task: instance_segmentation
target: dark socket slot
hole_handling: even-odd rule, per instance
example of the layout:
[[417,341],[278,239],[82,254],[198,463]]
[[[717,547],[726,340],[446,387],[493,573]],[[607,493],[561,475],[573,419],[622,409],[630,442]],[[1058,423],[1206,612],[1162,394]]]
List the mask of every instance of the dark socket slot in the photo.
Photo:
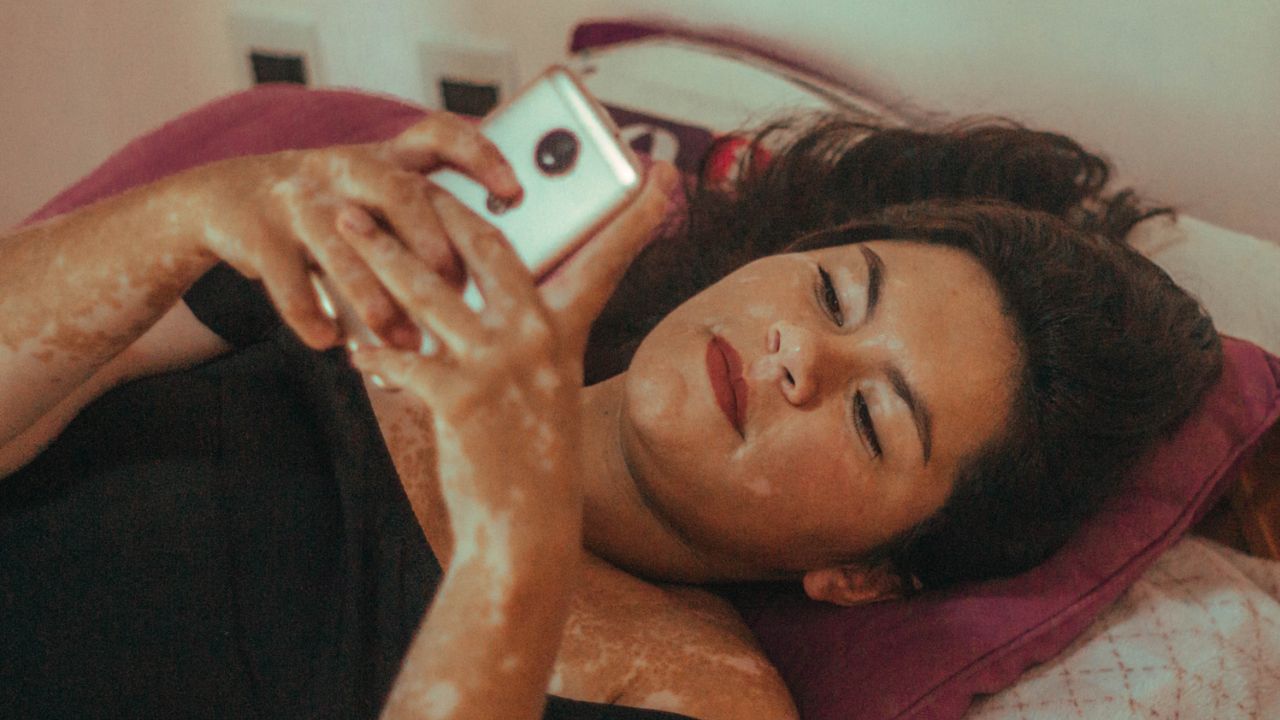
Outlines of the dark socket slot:
[[281,54],[253,51],[250,56],[253,68],[255,84],[270,83],[291,83],[303,85],[307,85],[307,77],[304,57],[300,55]]
[[441,92],[446,110],[454,113],[478,117],[486,115],[498,102],[498,89],[496,85],[472,83],[453,79],[443,78],[440,82]]

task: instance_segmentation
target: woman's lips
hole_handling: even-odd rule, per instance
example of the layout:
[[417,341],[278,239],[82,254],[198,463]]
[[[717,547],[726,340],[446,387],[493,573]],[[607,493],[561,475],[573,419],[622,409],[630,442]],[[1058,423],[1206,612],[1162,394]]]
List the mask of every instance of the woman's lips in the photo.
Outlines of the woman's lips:
[[706,363],[711,386],[717,403],[735,429],[742,436],[746,414],[747,391],[746,384],[742,377],[742,364],[740,356],[728,342],[714,335],[708,344],[706,352]]

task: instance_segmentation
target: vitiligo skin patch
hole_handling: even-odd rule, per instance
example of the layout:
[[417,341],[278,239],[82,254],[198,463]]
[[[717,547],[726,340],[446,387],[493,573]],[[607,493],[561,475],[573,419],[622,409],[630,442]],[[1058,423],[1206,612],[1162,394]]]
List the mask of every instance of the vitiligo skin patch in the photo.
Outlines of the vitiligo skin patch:
[[[673,710],[697,716],[717,717],[715,707],[758,707],[762,717],[793,717],[794,710],[779,678],[731,606],[703,591],[687,588],[664,588],[638,579],[588,555],[579,568],[547,691],[573,699]],[[501,590],[513,591],[518,578],[497,578],[498,573],[520,573],[519,562],[498,556],[491,532],[459,531],[456,550],[449,552],[455,538],[439,531],[439,521],[447,518],[435,473],[436,463],[459,449],[439,440],[429,412],[404,393],[382,394],[374,389],[370,394],[385,438],[414,509],[442,563],[468,562],[483,578],[474,582],[466,601],[474,610],[459,617],[444,645],[474,637],[473,623],[508,632],[516,619],[511,612],[499,612]],[[494,659],[500,671],[520,674],[526,660],[516,651]],[[402,678],[427,669],[406,665]],[[512,508],[520,506],[520,496],[511,495]],[[451,682],[464,683],[464,678],[450,678]],[[522,433],[538,425],[534,420]]]
[[186,288],[217,261],[201,247],[199,229],[188,226],[172,212],[173,203],[186,204],[180,196],[167,193],[168,203],[142,191],[134,191],[99,203],[77,213],[55,218],[0,240],[0,393],[5,397],[4,412],[0,412],[0,443],[7,442],[23,432],[133,342],[171,307]]
[[[482,435],[451,432],[406,392],[395,399],[370,387],[377,418],[416,517],[447,572],[426,622],[411,647],[384,714],[433,718],[536,717],[548,684],[570,697],[669,708],[712,718],[738,677],[751,686],[745,696],[769,716],[792,717],[785,692],[734,613],[704,593],[650,585],[583,554],[580,512],[516,487],[492,486],[450,517],[449,505],[481,482],[494,483],[512,473],[552,474],[572,452],[544,414],[524,410],[522,397],[496,398],[529,439],[520,458],[494,457],[467,444]],[[0,438],[10,440],[44,416],[172,311],[181,293],[221,258],[248,277],[266,281],[282,318],[316,348],[328,330],[300,267],[280,268],[342,251],[328,235],[343,196],[367,199],[401,192],[400,201],[410,200],[423,156],[462,165],[477,142],[473,127],[439,114],[408,134],[445,151],[414,155],[414,173],[401,173],[400,184],[371,180],[370,163],[395,154],[357,147],[237,159],[189,171],[0,240],[0,389],[7,411],[0,414]],[[561,373],[534,364],[525,390],[553,396],[561,391]],[[517,334],[536,347],[541,331],[534,316],[516,316]],[[472,408],[475,427],[494,426],[490,397]],[[487,351],[446,336],[440,340],[480,361]],[[280,238],[318,233],[325,238],[307,246],[282,244]],[[536,518],[563,529],[559,534],[536,533],[527,523]],[[573,543],[547,544],[548,537],[572,537]],[[499,311],[508,305],[498,295],[489,306]],[[299,281],[282,291],[281,276]]]
[[553,679],[570,697],[675,711],[699,717],[727,706],[758,708],[761,718],[789,717],[789,698],[768,692],[782,683],[730,606],[724,601],[696,588],[677,586],[664,587],[647,583],[595,559],[588,559],[573,601]]

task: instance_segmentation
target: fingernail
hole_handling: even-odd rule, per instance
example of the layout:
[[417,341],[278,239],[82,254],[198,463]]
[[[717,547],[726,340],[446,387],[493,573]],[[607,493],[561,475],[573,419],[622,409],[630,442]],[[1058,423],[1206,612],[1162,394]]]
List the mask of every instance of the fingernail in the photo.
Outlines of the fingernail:
[[370,381],[374,386],[387,393],[396,393],[400,391],[400,387],[392,385],[379,375],[375,374],[369,374]]
[[[330,320],[337,320],[337,311],[332,299],[318,275],[311,273],[310,279],[321,310]],[[317,328],[323,321],[317,320]],[[330,325],[325,323],[326,331]]]
[[362,210],[358,210],[351,207],[345,207],[339,212],[338,221],[341,227],[349,232],[363,236],[367,236],[371,235],[375,227],[371,218]]
[[345,346],[348,351],[353,354],[359,352],[362,347],[360,343],[355,339],[354,338],[346,340]]
[[425,356],[432,356],[436,354],[439,346],[436,340],[430,333],[423,331],[421,334],[421,341],[418,350],[419,354]]

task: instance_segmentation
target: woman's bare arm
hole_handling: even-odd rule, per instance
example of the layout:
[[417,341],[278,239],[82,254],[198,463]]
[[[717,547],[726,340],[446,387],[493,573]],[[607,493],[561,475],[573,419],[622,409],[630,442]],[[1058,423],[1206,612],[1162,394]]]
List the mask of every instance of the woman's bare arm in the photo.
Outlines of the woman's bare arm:
[[581,562],[581,386],[583,354],[589,328],[631,258],[662,219],[675,172],[669,165],[656,165],[643,193],[540,291],[501,234],[444,193],[432,195],[441,221],[485,299],[485,308],[473,313],[453,288],[404,253],[396,241],[364,222],[365,230],[343,233],[415,321],[438,339],[434,355],[366,347],[352,354],[353,363],[364,372],[377,374],[418,397],[433,410],[440,490],[452,527],[453,551],[444,580],[405,658],[382,715],[389,718],[539,718]]
[[362,262],[338,238],[335,225],[343,207],[365,207],[397,231],[398,238],[429,265],[447,274],[454,265],[452,252],[426,202],[426,172],[445,164],[461,169],[500,197],[516,197],[520,187],[499,153],[469,122],[438,112],[388,142],[229,159],[183,172],[0,238],[0,458],[6,475],[52,437],[82,406],[110,386],[149,368],[136,365],[142,359],[164,368],[211,351],[208,336],[195,339],[205,347],[169,344],[166,336],[149,351],[120,355],[173,307],[183,291],[221,258],[250,278],[261,279],[282,319],[308,344],[320,350],[340,340],[336,326],[323,314],[308,277],[309,270],[321,269],[348,296],[359,300],[365,324],[386,338],[406,323],[404,315]]
[[197,319],[185,303],[178,301],[145,333],[95,372],[89,379],[74,389],[25,430],[5,444],[0,444],[0,480],[27,464],[49,445],[84,407],[116,386],[134,379],[193,366],[229,351],[231,346]]
[[[178,210],[184,204],[174,181],[161,181],[23,230],[0,241],[0,443],[6,446],[88,382],[172,307],[182,292],[218,259],[200,244],[189,214]],[[99,385],[115,381],[110,371],[99,378]]]

